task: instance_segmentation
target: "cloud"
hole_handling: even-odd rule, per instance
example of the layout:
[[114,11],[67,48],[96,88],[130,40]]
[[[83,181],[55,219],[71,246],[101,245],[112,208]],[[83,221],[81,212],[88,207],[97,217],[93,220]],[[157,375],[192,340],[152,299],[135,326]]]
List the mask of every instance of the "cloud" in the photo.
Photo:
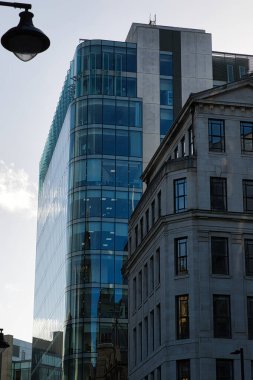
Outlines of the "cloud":
[[4,161],[0,160],[0,208],[13,213],[19,212],[20,214],[25,212],[27,216],[32,217],[36,216],[37,189],[35,185],[30,182],[28,174],[22,169],[16,168],[14,164],[7,165]]

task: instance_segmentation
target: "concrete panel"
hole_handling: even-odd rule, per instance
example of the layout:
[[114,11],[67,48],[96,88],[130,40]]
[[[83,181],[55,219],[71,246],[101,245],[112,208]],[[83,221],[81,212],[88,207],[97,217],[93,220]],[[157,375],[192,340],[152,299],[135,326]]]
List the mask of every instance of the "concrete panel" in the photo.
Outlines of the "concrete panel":
[[159,75],[160,70],[159,65],[159,50],[155,50],[143,49],[145,48],[139,49],[138,47],[137,54],[137,73],[142,72],[144,72],[150,74],[154,74]]

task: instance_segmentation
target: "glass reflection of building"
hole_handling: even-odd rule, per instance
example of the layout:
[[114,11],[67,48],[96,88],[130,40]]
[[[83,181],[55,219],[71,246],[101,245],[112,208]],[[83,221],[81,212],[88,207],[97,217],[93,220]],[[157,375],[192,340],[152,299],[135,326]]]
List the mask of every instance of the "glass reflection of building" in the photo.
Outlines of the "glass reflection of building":
[[[127,349],[127,324],[128,308],[127,285],[121,274],[121,269],[127,257],[128,220],[142,194],[141,174],[191,92],[199,91],[213,86],[211,36],[203,31],[138,24],[133,24],[125,42],[94,40],[83,40],[78,46],[66,78],[40,164],[40,179],[34,309],[32,380],[44,380],[45,366],[50,357],[50,378],[56,380],[63,376],[65,380],[72,379],[84,380],[110,378],[113,360],[108,358],[117,357],[116,374],[126,379]],[[63,347],[63,372],[59,365],[61,358],[61,347]],[[198,49],[199,40],[202,48]]]

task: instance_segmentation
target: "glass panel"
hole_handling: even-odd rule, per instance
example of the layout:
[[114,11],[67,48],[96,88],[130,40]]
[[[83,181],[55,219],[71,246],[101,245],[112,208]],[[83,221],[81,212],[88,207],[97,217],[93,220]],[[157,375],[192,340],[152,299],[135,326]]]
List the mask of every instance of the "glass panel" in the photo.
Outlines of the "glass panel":
[[127,290],[125,289],[115,289],[115,312],[117,317],[123,319],[128,318],[128,309]]
[[109,218],[114,218],[115,216],[115,192],[113,191],[102,191],[102,217]]
[[101,66],[101,45],[93,45],[95,46],[91,46],[90,51],[90,69],[95,70],[103,68]]
[[115,125],[115,101],[113,100],[104,99],[103,106],[103,124],[108,125]]
[[113,223],[103,222],[102,225],[102,232],[101,243],[101,247],[103,250],[112,251],[114,248],[114,225]]
[[116,192],[116,218],[124,218],[128,219],[128,192],[118,192],[120,191]]
[[73,219],[84,218],[85,216],[85,191],[80,191],[82,192],[75,192],[73,196],[73,202],[72,207]]
[[134,188],[133,187],[132,192],[129,192],[129,217],[136,207],[140,199],[142,194],[140,192],[136,192]]
[[70,292],[71,306],[71,315],[73,319],[80,318],[97,318],[99,314],[99,299],[100,293],[98,288],[88,288],[80,289],[76,288],[73,292]]
[[102,254],[101,257],[101,283],[104,284],[114,284],[114,255],[106,255]]
[[109,160],[103,159],[102,164],[102,184],[104,185],[111,186],[115,186],[115,160]]
[[103,318],[113,318],[114,316],[114,291],[113,289],[105,288],[101,288],[100,301],[100,317]]
[[100,222],[90,222],[88,223],[89,235],[89,242],[90,244],[88,249],[94,250],[98,250],[102,247],[100,247],[101,237],[101,226]]
[[103,154],[106,155],[111,155],[115,156],[115,130],[113,129],[105,129],[104,127],[103,132]]
[[142,166],[141,162],[129,162],[129,187],[141,188],[142,186],[142,182],[140,178],[140,177],[142,173]]
[[77,104],[77,110],[76,114],[77,118],[77,121],[76,126],[83,125],[87,124],[87,100],[82,100],[84,101],[79,101]]
[[114,47],[112,46],[103,45],[102,48],[102,54],[103,66],[103,70],[114,70]]
[[108,73],[103,73],[103,80],[102,87],[103,85],[102,92],[105,95],[113,96],[114,94],[114,76],[110,75],[106,74]]
[[126,48],[124,47],[115,47],[115,71],[121,71],[119,72],[126,71]]
[[83,261],[81,267],[81,271],[83,275],[84,283],[100,283],[100,255],[87,255],[87,254],[83,256]]
[[85,186],[86,184],[86,160],[81,160],[76,162],[75,161],[74,176],[74,187]]
[[123,278],[122,271],[121,272],[124,263],[125,264],[127,260],[127,256],[120,256],[116,255],[115,258],[115,284],[122,284],[127,285],[127,277]]
[[135,98],[137,95],[137,82],[136,78],[128,77],[127,80],[127,96],[130,97],[131,97]]
[[136,132],[130,131],[130,149],[129,156],[132,157],[142,157],[142,136],[141,132]]
[[160,79],[160,104],[163,105],[173,105],[173,84],[172,80],[168,79]]
[[[102,76],[99,74],[91,74],[90,77],[90,87],[89,91],[90,95],[101,95],[102,91]],[[87,82],[87,86],[88,88],[88,84]]]
[[97,159],[89,159],[87,165],[87,183],[90,185],[101,185],[101,160]]
[[115,91],[115,95],[118,96],[122,96],[126,97],[127,95],[127,84],[126,77],[120,76],[116,76],[115,79],[115,84],[116,86]]
[[120,126],[128,126],[128,102],[126,101],[117,101],[116,106],[116,124]]
[[86,46],[88,47],[84,47],[83,52],[83,71],[86,71],[90,69],[90,46]]
[[87,137],[87,131],[86,129],[84,130],[80,130],[75,132],[75,157],[77,157],[81,155],[85,155],[86,153],[86,149],[87,145],[86,141]]
[[141,103],[139,102],[134,102],[130,101],[129,104],[129,126],[138,127],[140,128],[142,125],[142,120]]
[[172,54],[160,53],[160,75],[171,76],[173,75],[172,64]]
[[128,228],[128,224],[120,223],[116,223],[115,230],[115,250],[118,251],[127,251],[127,246]]
[[161,107],[160,112],[160,133],[161,135],[165,135],[169,130],[172,125],[173,119],[173,110],[169,109],[162,109]]
[[89,110],[88,111],[88,123],[91,124],[102,124],[102,99],[90,99],[88,103]]
[[127,48],[127,71],[130,72],[136,72],[137,70],[137,62],[136,49],[132,48]]
[[90,128],[88,129],[87,142],[87,153],[88,155],[97,154],[102,154],[102,128],[96,128]]
[[85,227],[84,223],[77,223],[79,224],[74,224],[72,227],[72,239],[71,252],[83,250],[85,247]]
[[116,160],[116,186],[119,187],[128,187],[128,161],[124,161]]
[[86,207],[87,207],[86,216],[87,218],[92,217],[100,217],[101,215],[101,192],[98,190],[89,190],[88,192],[87,190]]
[[124,156],[128,157],[129,152],[128,147],[128,131],[118,130],[116,130],[116,155],[119,156]]

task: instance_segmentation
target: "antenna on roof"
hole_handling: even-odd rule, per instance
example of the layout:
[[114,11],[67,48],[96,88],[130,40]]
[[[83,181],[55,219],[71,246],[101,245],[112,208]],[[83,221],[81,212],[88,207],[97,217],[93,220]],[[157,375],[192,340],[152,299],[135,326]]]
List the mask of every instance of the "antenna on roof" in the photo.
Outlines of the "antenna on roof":
[[149,25],[154,26],[156,25],[156,15],[155,13],[153,21],[151,18],[151,13],[149,19]]

